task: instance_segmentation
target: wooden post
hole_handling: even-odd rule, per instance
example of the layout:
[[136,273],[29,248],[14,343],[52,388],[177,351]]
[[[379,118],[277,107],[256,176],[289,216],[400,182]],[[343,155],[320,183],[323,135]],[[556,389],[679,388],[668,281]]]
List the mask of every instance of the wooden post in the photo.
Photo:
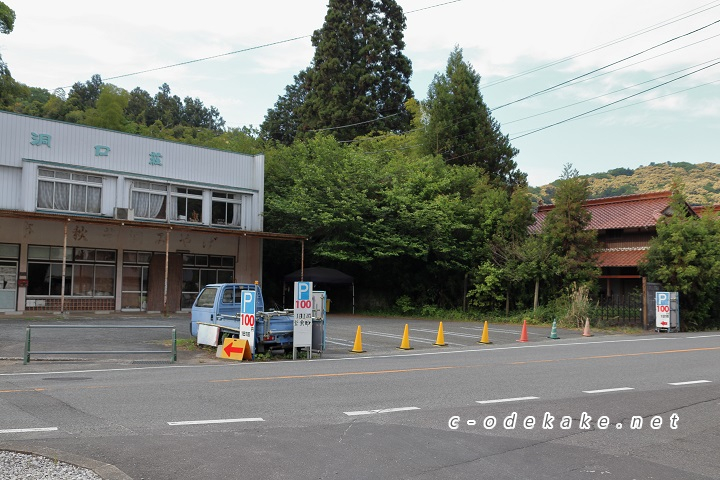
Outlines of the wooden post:
[[163,315],[167,316],[168,312],[167,308],[168,290],[169,263],[169,240],[170,228],[166,232],[165,260],[164,279],[163,309]]
[[62,255],[63,255],[62,261],[61,284],[61,299],[60,310],[61,314],[64,313],[65,289],[66,282],[65,281],[66,262],[67,256],[66,254],[67,250],[67,244],[68,226],[70,219],[68,219],[64,226],[64,235]]

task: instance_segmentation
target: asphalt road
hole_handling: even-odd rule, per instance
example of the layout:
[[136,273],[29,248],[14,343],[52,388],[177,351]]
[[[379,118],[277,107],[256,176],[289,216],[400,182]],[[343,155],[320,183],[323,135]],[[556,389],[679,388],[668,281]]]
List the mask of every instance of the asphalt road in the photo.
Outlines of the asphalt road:
[[[23,366],[16,358],[18,335],[8,322],[0,343],[0,382],[0,449],[43,449],[117,467],[107,470],[106,478],[162,479],[231,478],[326,478],[651,479],[685,479],[720,478],[720,368],[720,333],[581,336],[579,331],[560,331],[560,340],[549,340],[547,329],[528,328],[529,342],[520,343],[518,326],[490,326],[491,345],[478,345],[482,324],[443,322],[447,347],[434,347],[438,322],[331,316],[327,334],[328,348],[321,359],[243,363],[221,361],[201,352],[182,352],[178,364],[140,363],[124,359],[75,359],[68,361],[35,361]],[[349,354],[358,323],[362,325],[364,354]],[[412,350],[397,350],[405,322],[409,325]],[[131,339],[112,339],[113,332],[92,342],[131,343]],[[184,317],[154,322],[186,321]],[[149,321],[125,318],[126,323]]]

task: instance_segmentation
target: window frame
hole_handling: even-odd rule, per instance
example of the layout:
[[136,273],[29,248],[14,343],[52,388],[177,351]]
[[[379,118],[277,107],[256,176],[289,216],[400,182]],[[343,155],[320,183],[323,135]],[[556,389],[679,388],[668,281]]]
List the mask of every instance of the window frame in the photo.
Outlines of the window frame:
[[[37,175],[36,209],[100,215],[102,212],[102,200],[104,181],[103,176],[74,171],[39,167]],[[44,188],[43,184],[50,185]],[[93,190],[92,199],[90,194]]]

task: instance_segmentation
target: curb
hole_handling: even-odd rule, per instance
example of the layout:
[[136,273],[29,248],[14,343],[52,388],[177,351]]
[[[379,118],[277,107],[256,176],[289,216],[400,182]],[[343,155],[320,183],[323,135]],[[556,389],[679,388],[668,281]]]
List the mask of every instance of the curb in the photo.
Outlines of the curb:
[[11,452],[25,454],[41,456],[51,460],[65,463],[90,470],[98,475],[105,480],[133,480],[132,478],[113,465],[108,464],[99,461],[74,454],[46,447],[32,447],[25,445],[14,445],[12,446],[0,444],[0,449]]

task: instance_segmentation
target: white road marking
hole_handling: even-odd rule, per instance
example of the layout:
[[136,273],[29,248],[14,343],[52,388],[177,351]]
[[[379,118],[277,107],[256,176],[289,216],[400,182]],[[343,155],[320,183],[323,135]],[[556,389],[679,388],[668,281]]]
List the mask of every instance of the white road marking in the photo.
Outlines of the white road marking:
[[59,429],[56,427],[48,427],[44,428],[32,428],[14,429],[10,429],[0,430],[0,434],[15,433],[22,433],[45,432],[56,431]]
[[[479,336],[472,334],[466,333],[462,333],[447,331],[444,330],[443,333],[446,336],[458,336],[466,338],[479,338]],[[412,330],[427,333],[437,333],[437,330],[415,328]]]
[[400,407],[396,408],[392,408],[382,409],[363,411],[359,411],[343,412],[349,416],[370,415],[377,414],[398,412],[405,411],[419,410],[419,407]]
[[[399,357],[468,354],[478,353],[485,354],[496,351],[520,349],[538,349],[570,347],[578,346],[586,349],[588,345],[595,345],[621,343],[656,342],[674,342],[678,340],[716,337],[720,337],[720,335],[711,335],[691,337],[674,336],[656,336],[652,337],[590,341],[586,340],[533,344],[528,344],[475,348],[459,350],[443,350],[435,349],[431,351],[377,355],[358,355],[336,358],[325,358],[308,360],[303,362],[328,362],[382,359]],[[0,373],[0,377],[42,376],[86,373],[139,371],[177,369],[215,369],[276,368],[282,362],[259,362],[255,363],[241,362],[209,365],[175,365],[144,367],[113,368],[41,372],[22,372]]]
[[227,419],[207,420],[185,421],[171,422],[167,422],[168,425],[173,426],[194,425],[217,424],[235,423],[246,422],[261,422],[265,419],[257,417],[259,418],[249,418]]
[[[403,335],[390,334],[379,332],[371,331],[366,332],[361,332],[364,334],[396,339],[402,339]],[[435,342],[434,340],[430,340],[411,336],[408,336],[409,340],[414,342],[431,344]]]
[[591,394],[612,392],[623,391],[634,390],[634,388],[628,387],[621,387],[617,388],[611,388],[607,389],[593,390],[583,391],[583,393]]
[[520,401],[539,399],[539,397],[529,396],[527,397],[522,397],[510,398],[498,399],[490,400],[476,401],[476,403],[483,404],[489,404],[502,403]]
[[[521,331],[502,329],[488,327],[488,332],[505,333],[516,335],[520,335]],[[482,331],[485,327],[458,327],[471,330]],[[542,336],[546,334],[532,332],[528,331],[527,333],[530,335],[537,335]]]
[[669,385],[678,386],[694,384],[711,383],[713,383],[711,381],[707,380],[696,380],[694,381],[689,381],[681,382],[669,383]]

